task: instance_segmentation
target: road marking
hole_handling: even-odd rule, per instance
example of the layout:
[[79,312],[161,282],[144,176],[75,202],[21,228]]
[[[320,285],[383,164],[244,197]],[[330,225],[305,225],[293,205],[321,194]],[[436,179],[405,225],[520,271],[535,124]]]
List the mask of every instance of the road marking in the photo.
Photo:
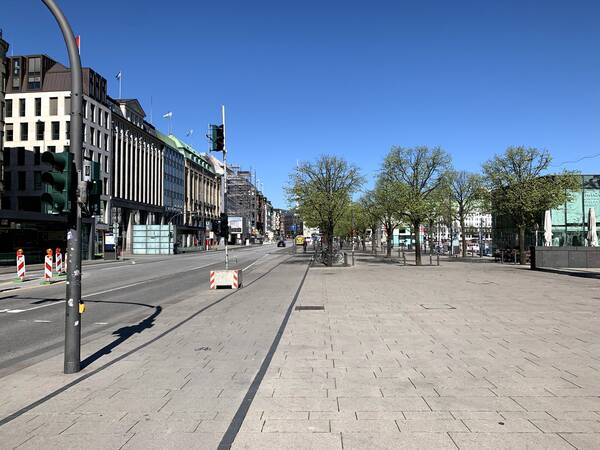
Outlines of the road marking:
[[95,322],[92,324],[99,325],[108,325],[108,323],[106,322]]
[[53,321],[47,320],[34,320],[35,323],[50,323]]
[[20,313],[25,311],[26,310],[16,309],[14,310],[7,310],[4,312],[9,313]]

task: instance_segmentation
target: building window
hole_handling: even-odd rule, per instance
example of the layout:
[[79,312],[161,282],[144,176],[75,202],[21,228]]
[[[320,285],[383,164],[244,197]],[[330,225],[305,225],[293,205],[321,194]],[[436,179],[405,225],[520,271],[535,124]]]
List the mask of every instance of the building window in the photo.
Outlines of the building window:
[[109,136],[108,134],[104,134],[104,149],[108,151],[109,149],[108,140]]
[[23,147],[19,147],[18,149],[17,147],[17,165],[21,166],[25,165],[25,150]]
[[41,121],[37,121],[39,122],[36,122],[36,140],[44,140],[45,126],[45,122]]
[[48,146],[47,149],[47,151],[54,153],[56,153],[56,147],[54,146]]
[[14,59],[13,62],[13,81],[12,85],[13,89],[18,90],[20,89],[21,69],[21,63],[19,59]]
[[6,118],[10,118],[13,117],[13,103],[12,99],[6,99],[5,104],[6,112],[5,116]]
[[105,128],[109,129],[109,117],[108,112],[104,112],[104,124]]
[[[10,191],[11,189],[12,191],[12,173],[10,172],[6,172],[5,175],[4,183],[6,190]],[[6,203],[2,206],[7,207]]]
[[95,122],[95,106],[94,104],[90,104],[90,120],[91,122]]
[[5,127],[5,137],[7,142],[9,142],[13,141],[14,136],[13,135],[13,124],[6,124]]
[[50,98],[49,107],[49,114],[52,115],[58,115],[58,98],[56,97],[52,97]]
[[65,97],[64,102],[64,111],[65,115],[70,115],[71,113],[71,98],[69,97]]
[[84,118],[87,118],[87,102],[84,98],[82,105],[82,107],[83,111],[82,111]]
[[70,129],[71,129],[70,125],[70,121],[67,121],[66,124],[66,139],[69,140],[70,140]]
[[27,84],[28,89],[41,89],[41,58],[39,57],[28,58],[28,86]]
[[19,99],[19,116],[21,117],[25,117],[26,115],[26,100],[24,99]]
[[35,116],[41,116],[41,109],[42,99],[40,98],[35,98]]
[[60,139],[60,122],[52,122],[51,125],[51,138],[52,140],[56,140]]
[[40,165],[41,158],[40,157],[40,147],[34,147],[34,165]]
[[24,141],[28,140],[28,123],[21,123],[20,126],[20,138],[23,142]]
[[26,172],[22,171],[19,171],[18,174],[18,190],[21,191],[25,191],[26,189]]
[[66,145],[68,146],[64,146],[63,149],[64,152],[69,152],[70,150],[70,146]]
[[42,188],[41,171],[35,171],[34,174],[34,190],[41,190]]

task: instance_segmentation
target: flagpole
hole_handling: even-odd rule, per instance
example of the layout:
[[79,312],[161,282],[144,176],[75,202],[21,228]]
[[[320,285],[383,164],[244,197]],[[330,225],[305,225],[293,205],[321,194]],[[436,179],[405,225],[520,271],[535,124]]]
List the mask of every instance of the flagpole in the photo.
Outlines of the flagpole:
[[119,73],[120,74],[119,79],[119,99],[123,98],[122,97],[122,79],[123,75],[121,70]]

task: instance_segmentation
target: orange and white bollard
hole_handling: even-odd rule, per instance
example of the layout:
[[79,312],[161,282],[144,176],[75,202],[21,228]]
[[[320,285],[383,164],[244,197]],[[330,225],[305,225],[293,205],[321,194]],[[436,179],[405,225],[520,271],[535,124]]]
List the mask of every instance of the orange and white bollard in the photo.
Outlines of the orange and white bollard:
[[57,274],[60,275],[63,273],[63,263],[62,256],[60,248],[56,248],[55,251],[55,266]]
[[21,282],[25,280],[26,272],[25,261],[25,257],[22,249],[18,249],[17,254],[16,252],[17,258],[16,256],[17,268],[17,276],[18,278]]
[[52,249],[47,249],[47,253],[45,257],[44,272],[44,282],[46,282],[50,283],[52,278],[53,270],[52,271],[53,261],[53,254]]

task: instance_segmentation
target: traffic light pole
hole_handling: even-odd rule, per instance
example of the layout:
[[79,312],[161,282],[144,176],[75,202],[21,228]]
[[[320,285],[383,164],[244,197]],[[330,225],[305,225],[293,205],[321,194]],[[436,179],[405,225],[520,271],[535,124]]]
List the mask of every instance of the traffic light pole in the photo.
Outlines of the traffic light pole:
[[[222,114],[223,136],[223,152],[224,174],[224,185],[223,208],[223,212],[227,213],[227,160],[227,152],[225,132],[225,107],[226,106],[222,105]],[[229,269],[228,241],[228,233],[224,238],[225,242],[225,270]],[[228,225],[227,228],[228,231]]]
[[74,162],[77,174],[77,185],[71,188],[77,192],[70,198],[75,200],[75,215],[69,214],[67,238],[68,260],[66,291],[65,346],[64,361],[64,373],[69,374],[80,372],[81,316],[80,310],[81,296],[81,236],[82,220],[81,199],[85,194],[82,179],[82,129],[83,125],[82,108],[82,71],[79,50],[71,27],[63,13],[54,0],[41,0],[54,16],[62,32],[68,51],[71,75],[71,117],[70,121],[71,131],[70,150],[74,155]]

